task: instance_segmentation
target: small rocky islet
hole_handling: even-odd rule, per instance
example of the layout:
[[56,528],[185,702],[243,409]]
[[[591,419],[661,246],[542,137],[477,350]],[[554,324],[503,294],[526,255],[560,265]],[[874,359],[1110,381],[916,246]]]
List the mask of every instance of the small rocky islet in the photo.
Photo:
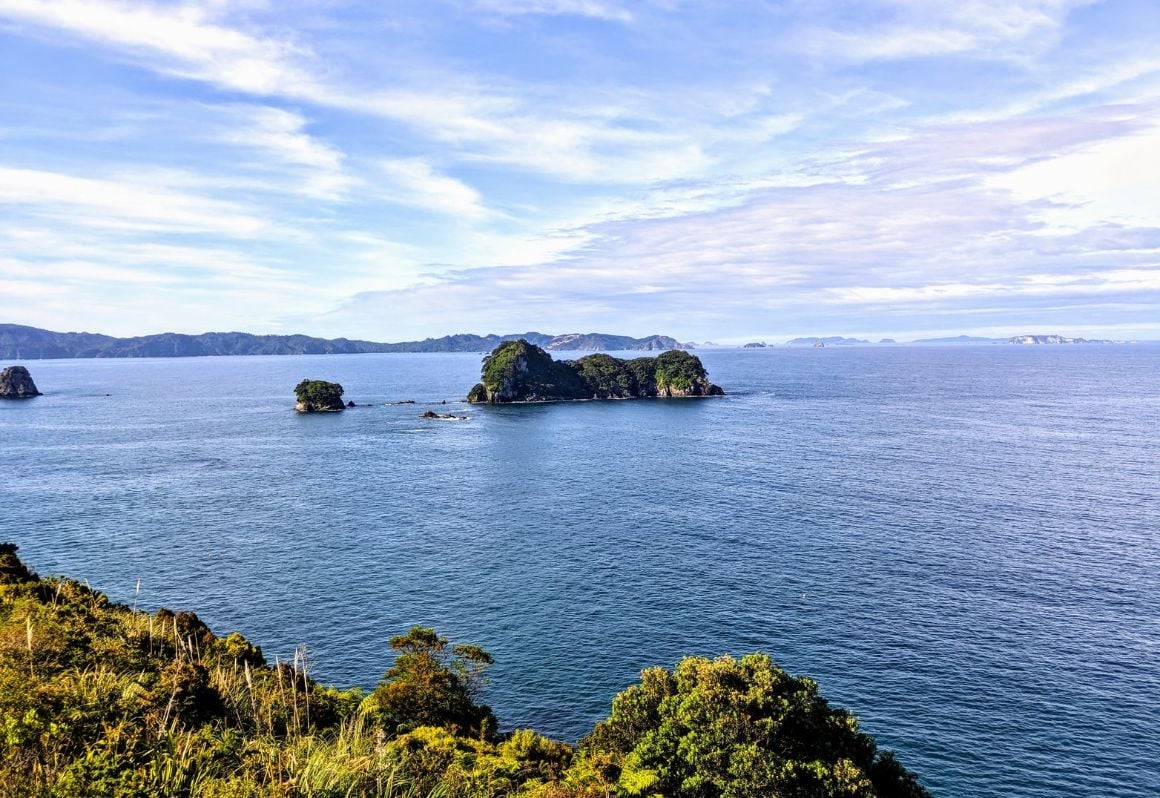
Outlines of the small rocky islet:
[[317,412],[336,412],[344,410],[347,406],[342,400],[344,389],[340,384],[321,380],[304,379],[295,386],[296,401],[295,410],[302,413]]
[[0,371],[0,398],[23,399],[42,395],[33,380],[27,368],[23,366],[11,366]]
[[[705,397],[725,395],[723,389],[711,382],[699,358],[683,350],[668,350],[654,357],[642,357],[626,360],[599,353],[572,360],[554,360],[546,350],[523,339],[501,343],[482,361],[481,382],[473,387],[465,399],[471,404],[499,404],[612,399]],[[356,405],[342,402],[343,389],[341,384],[304,378],[296,387],[296,410],[300,412],[336,412]],[[420,416],[425,419],[463,420],[467,417],[440,414],[429,410]],[[414,400],[404,400],[390,405],[414,404]]]
[[468,394],[467,401],[474,404],[497,404],[579,400],[722,396],[725,391],[711,383],[699,358],[683,350],[670,350],[653,357],[642,357],[624,360],[603,353],[593,354],[574,360],[555,361],[548,352],[524,339],[501,343],[484,359],[480,381]]

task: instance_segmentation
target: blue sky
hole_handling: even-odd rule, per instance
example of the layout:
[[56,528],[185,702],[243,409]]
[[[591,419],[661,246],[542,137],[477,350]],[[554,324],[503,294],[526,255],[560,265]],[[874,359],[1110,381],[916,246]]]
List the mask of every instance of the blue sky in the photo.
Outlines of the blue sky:
[[982,0],[770,1],[594,0],[435,0],[382,2],[206,0],[185,3],[106,0],[0,0],[0,320],[57,329],[132,334],[234,330],[398,340],[457,332],[600,331],[730,343],[819,333],[910,339],[940,333],[1042,333],[1160,339],[1160,3]]

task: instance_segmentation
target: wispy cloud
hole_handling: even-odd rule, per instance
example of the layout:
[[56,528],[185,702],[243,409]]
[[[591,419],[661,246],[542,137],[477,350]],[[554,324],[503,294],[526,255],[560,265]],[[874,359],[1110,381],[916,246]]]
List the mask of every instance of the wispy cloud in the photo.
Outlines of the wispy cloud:
[[414,206],[454,217],[475,220],[487,217],[491,214],[484,206],[479,192],[457,179],[437,172],[431,164],[422,159],[386,160],[379,165],[386,180],[385,190],[389,201],[410,206]]
[[792,320],[847,307],[889,318],[900,313],[945,313],[980,301],[1067,297],[1102,303],[1107,295],[1160,297],[1160,225],[1128,227],[1112,217],[1081,229],[1048,225],[1042,214],[1061,206],[1042,200],[1027,202],[990,181],[1085,152],[1084,145],[1108,139],[1144,145],[1121,111],[1114,120],[1099,111],[1080,119],[975,124],[933,129],[849,155],[847,169],[859,178],[799,187],[754,189],[746,201],[712,211],[594,224],[585,245],[550,263],[498,269],[480,269],[444,275],[438,282],[399,294],[363,294],[343,309],[353,320],[381,303],[415,314],[416,325],[426,304],[457,302],[466,314],[471,306],[488,308],[494,326],[561,313],[579,324],[581,317],[632,318],[654,326],[678,316],[691,336],[707,337],[738,313],[773,312]]
[[485,12],[502,15],[572,15],[616,22],[630,22],[634,17],[625,4],[603,0],[475,0],[475,7]]
[[228,127],[219,134],[218,139],[225,143],[252,149],[272,159],[271,167],[275,170],[285,170],[288,166],[295,174],[294,190],[322,199],[340,199],[359,182],[344,169],[345,154],[332,145],[315,138],[306,132],[307,121],[301,114],[278,108],[262,106],[242,106],[235,109]]
[[39,170],[0,167],[0,205],[19,206],[36,216],[73,225],[121,230],[141,230],[161,232],[209,232],[237,237],[251,237],[266,229],[269,223],[234,203],[130,180],[83,177]]
[[869,16],[871,21],[860,23],[845,20],[832,27],[816,27],[801,42],[811,53],[855,61],[888,60],[969,53],[979,57],[999,59],[1023,59],[1056,43],[1070,9],[1087,4],[1088,0],[1033,0],[1029,2],[1013,3],[994,0],[881,0],[866,5],[860,20]]
[[624,328],[701,338],[824,325],[829,330],[930,329],[942,318],[967,319],[976,327],[1018,326],[1017,316],[1051,320],[1083,308],[1092,318],[1157,313],[1160,64],[1155,55],[1156,19],[1116,4],[1045,0],[876,0],[868,2],[706,4],[609,0],[443,0],[439,3],[286,5],[193,0],[179,4],[114,0],[0,0],[0,103],[6,119],[0,181],[2,280],[22,302],[0,300],[0,312],[60,314],[68,302],[94,295],[143,327],[154,320],[101,286],[137,286],[170,304],[172,317],[202,326],[199,307],[212,298],[217,316],[244,327],[264,295],[277,301],[263,321],[341,335],[381,336],[385,308],[402,335],[448,333],[446,326]]

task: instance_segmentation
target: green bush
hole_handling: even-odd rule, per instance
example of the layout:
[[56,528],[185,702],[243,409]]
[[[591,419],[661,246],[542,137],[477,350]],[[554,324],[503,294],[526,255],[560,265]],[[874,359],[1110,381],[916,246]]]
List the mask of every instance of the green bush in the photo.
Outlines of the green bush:
[[857,720],[848,712],[830,707],[810,678],[789,676],[765,655],[752,654],[739,659],[686,657],[672,672],[656,667],[642,672],[642,681],[614,698],[612,713],[581,745],[586,758],[599,758],[622,795],[676,798],[746,798],[750,796],[839,796],[851,798],[923,798],[927,795],[911,774],[896,766],[892,757],[878,755],[873,739],[858,730]]
[[750,796],[922,798],[925,794],[912,775],[859,731],[852,715],[829,707],[810,680],[790,677],[761,655],[714,660],[686,659],[672,672],[657,668],[644,671],[641,683],[616,696],[610,718],[598,725],[579,751],[525,729],[498,736],[493,712],[479,699],[492,658],[476,645],[453,645],[430,628],[417,627],[391,640],[396,660],[372,693],[321,686],[307,675],[303,655],[271,666],[258,648],[236,633],[219,638],[192,613],[137,612],[69,579],[40,579],[18,560],[15,546],[0,543],[0,794],[5,798],[131,798],[142,796],[210,798],[337,798],[345,796],[480,798],[602,798],[638,795],[709,798]]

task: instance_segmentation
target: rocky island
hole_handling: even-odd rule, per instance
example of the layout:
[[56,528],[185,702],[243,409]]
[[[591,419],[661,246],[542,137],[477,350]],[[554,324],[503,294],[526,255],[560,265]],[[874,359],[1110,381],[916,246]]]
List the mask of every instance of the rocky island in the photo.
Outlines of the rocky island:
[[710,382],[699,358],[681,350],[666,351],[655,357],[645,357],[623,360],[604,354],[593,354],[574,361],[556,361],[543,349],[524,339],[499,344],[484,360],[481,372],[481,382],[474,386],[466,398],[469,402],[490,404],[599,399],[618,399],[664,397],[698,397],[723,395],[725,391]]
[[25,366],[11,366],[0,371],[0,398],[28,398],[41,395],[32,379],[30,374]]
[[340,384],[319,380],[304,379],[295,388],[296,400],[295,410],[299,412],[335,412],[344,410],[346,406],[342,400],[343,389]]

